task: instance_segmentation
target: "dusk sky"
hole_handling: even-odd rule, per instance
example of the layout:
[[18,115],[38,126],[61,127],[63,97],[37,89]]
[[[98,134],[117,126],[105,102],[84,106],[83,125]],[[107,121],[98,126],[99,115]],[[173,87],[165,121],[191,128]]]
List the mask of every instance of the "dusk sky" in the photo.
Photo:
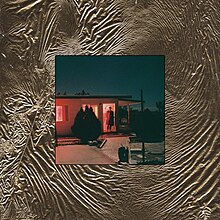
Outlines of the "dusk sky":
[[144,95],[145,106],[151,109],[154,108],[157,101],[164,101],[164,56],[56,56],[56,93],[60,92],[62,94],[65,92],[70,95],[80,92],[84,89],[84,90],[92,95],[95,94],[112,94],[110,95],[119,94],[132,95],[132,99],[140,99],[140,90],[143,89]]

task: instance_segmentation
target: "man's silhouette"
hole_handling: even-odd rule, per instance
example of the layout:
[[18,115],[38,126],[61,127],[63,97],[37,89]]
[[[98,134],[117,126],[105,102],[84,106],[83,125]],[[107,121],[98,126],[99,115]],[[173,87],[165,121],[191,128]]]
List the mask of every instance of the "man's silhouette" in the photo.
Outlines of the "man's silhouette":
[[111,109],[113,108],[109,107],[109,110],[107,112],[107,131],[111,131],[112,126],[114,126],[114,113]]

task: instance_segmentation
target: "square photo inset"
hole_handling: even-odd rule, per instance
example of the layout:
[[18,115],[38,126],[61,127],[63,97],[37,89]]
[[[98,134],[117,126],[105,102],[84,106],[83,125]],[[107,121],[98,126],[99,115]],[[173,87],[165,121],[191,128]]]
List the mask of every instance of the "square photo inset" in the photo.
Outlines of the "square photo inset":
[[165,163],[165,95],[164,88],[165,56],[159,56],[56,56],[56,154],[56,164],[107,164],[160,165]]

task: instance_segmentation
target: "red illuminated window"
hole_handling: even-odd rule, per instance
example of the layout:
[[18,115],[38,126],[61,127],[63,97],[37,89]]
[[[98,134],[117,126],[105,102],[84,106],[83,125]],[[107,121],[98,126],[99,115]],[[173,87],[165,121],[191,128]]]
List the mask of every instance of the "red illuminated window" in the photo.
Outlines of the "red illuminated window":
[[98,119],[98,106],[96,105],[84,104],[83,103],[82,107],[85,112],[85,109],[86,105],[90,108],[91,106],[93,110],[93,111]]
[[68,114],[68,109],[67,107],[69,106],[56,106],[56,120],[57,122],[66,121],[68,120],[68,116],[67,118]]

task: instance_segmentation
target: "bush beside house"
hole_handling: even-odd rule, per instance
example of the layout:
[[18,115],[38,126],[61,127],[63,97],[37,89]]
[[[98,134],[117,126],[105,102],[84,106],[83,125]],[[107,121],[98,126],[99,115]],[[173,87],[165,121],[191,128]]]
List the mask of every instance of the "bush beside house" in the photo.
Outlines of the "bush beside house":
[[78,138],[80,139],[82,143],[88,143],[88,141],[90,141],[97,140],[97,139],[101,134],[101,123],[96,116],[91,107],[86,106],[85,111],[81,108],[77,114],[75,118],[73,126],[71,128],[73,136]]

